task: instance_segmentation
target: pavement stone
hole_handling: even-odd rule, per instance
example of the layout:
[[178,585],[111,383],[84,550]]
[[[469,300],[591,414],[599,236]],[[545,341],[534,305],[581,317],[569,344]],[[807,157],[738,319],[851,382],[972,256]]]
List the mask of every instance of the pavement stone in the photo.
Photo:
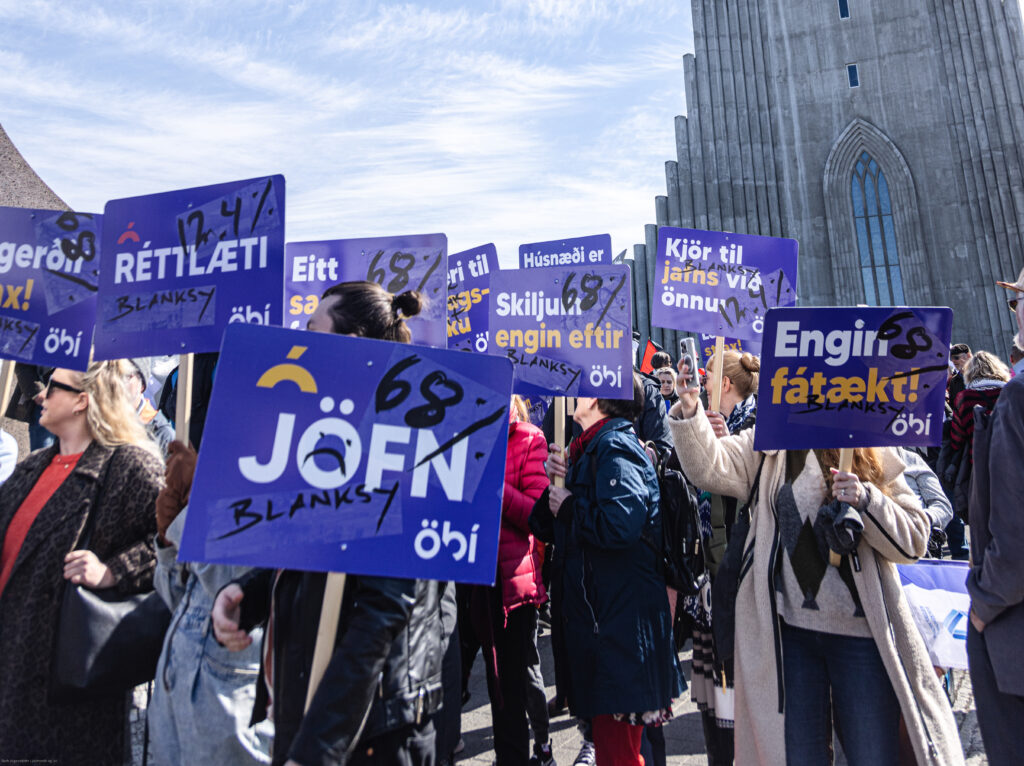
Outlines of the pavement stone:
[[[456,763],[462,766],[492,766],[494,759],[490,709],[482,657],[478,656],[472,670],[469,687],[471,695],[462,712],[462,732],[465,748],[456,758]],[[707,763],[700,714],[687,691],[673,706],[674,718],[664,728],[668,766],[702,766]],[[953,671],[953,710],[958,726],[967,766],[985,766],[987,762],[978,727],[973,695],[968,674],[964,671]],[[551,739],[556,763],[560,766],[571,766],[580,747],[581,739],[574,720],[564,714],[551,720]],[[142,766],[146,694],[144,686],[136,688],[130,726],[132,734],[132,766]],[[541,632],[538,644],[544,678],[551,681],[546,690],[549,699],[554,696],[554,674],[549,631]],[[690,671],[690,654],[688,650],[679,655],[688,684]],[[846,762],[837,750],[837,766]]]

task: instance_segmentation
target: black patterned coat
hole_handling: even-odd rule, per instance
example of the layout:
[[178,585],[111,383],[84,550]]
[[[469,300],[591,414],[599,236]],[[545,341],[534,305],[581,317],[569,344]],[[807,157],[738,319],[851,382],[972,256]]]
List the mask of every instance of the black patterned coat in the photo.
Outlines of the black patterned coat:
[[[124,446],[113,450],[93,442],[32,524],[21,547],[8,583],[0,596],[0,762],[9,759],[96,766],[124,763],[126,721],[125,700],[53,705],[47,702],[49,673],[63,586],[63,558],[73,549],[95,500],[95,519],[89,548],[110,568],[117,579],[116,589],[126,593],[151,589],[155,560],[152,542],[155,529],[154,501],[163,483],[163,462],[138,447]],[[31,453],[0,488],[0,541],[4,538],[13,516],[55,454],[56,446]]]

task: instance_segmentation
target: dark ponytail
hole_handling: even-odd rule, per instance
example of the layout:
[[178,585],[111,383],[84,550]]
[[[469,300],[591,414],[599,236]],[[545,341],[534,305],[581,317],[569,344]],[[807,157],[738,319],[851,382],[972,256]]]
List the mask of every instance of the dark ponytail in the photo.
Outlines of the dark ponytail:
[[406,291],[397,295],[387,292],[379,284],[367,281],[341,283],[328,288],[323,294],[321,300],[334,296],[339,297],[328,310],[332,323],[332,331],[338,334],[349,334],[363,337],[407,343],[411,342],[411,334],[404,320],[419,314],[427,301],[418,291]]

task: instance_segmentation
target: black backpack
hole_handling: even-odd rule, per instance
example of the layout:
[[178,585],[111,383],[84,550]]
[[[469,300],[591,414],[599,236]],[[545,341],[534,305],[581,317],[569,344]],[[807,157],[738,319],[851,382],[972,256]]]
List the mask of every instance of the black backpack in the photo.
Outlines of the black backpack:
[[[667,467],[667,460],[670,453],[660,453],[654,448],[658,458],[655,463],[660,495],[659,507],[662,523],[662,533],[660,545],[646,536],[642,539],[655,553],[667,585],[683,595],[695,595],[699,589],[697,579],[704,569],[698,511],[697,497],[681,472]],[[646,445],[653,447],[653,442]]]

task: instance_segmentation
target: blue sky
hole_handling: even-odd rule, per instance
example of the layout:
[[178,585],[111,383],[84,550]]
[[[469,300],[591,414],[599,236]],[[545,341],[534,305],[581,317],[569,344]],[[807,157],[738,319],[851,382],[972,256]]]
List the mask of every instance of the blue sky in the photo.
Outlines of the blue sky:
[[609,231],[616,253],[643,239],[642,225],[654,219],[654,195],[664,193],[664,160],[675,158],[673,116],[685,112],[681,55],[693,50],[688,1],[496,0],[492,2],[408,4],[309,0],[242,3],[197,1],[81,3],[51,0],[0,0],[0,121],[21,153],[58,195],[78,210],[100,211],[105,200],[280,172],[288,183],[287,220],[289,241],[444,231],[452,252],[493,240],[504,263],[513,263],[518,243]]

